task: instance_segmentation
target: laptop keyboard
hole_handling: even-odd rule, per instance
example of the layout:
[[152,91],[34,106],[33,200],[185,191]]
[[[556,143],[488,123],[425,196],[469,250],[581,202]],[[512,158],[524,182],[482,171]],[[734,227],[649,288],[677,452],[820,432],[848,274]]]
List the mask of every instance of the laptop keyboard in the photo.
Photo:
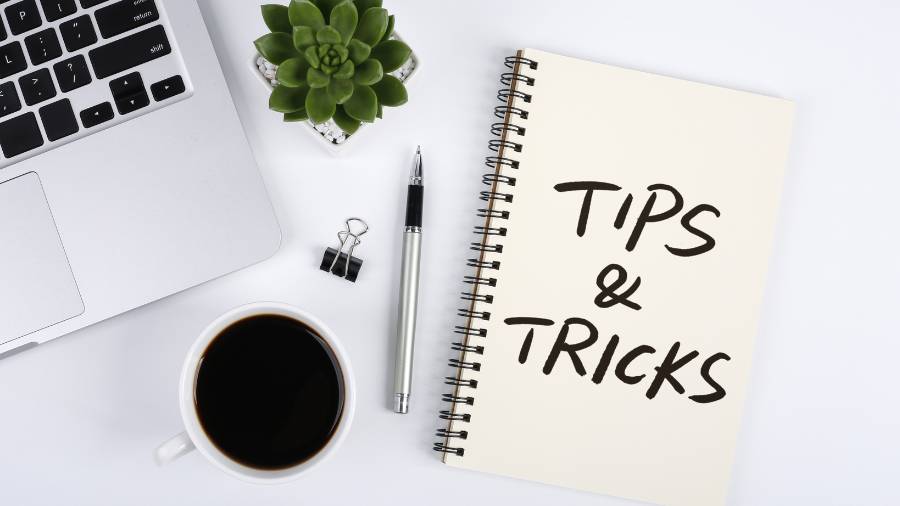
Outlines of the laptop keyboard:
[[158,0],[0,0],[0,153],[0,169],[11,164],[190,96],[190,85],[180,57],[175,58],[169,26]]

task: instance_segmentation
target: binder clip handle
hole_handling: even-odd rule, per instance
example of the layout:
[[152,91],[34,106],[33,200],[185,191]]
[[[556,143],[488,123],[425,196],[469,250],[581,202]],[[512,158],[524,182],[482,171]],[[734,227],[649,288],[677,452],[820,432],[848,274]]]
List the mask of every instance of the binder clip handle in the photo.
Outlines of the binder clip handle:
[[364,220],[357,218],[350,218],[345,221],[346,230],[338,232],[339,246],[335,248],[328,247],[323,256],[320,269],[355,283],[364,261],[353,256],[354,250],[361,242],[360,237],[370,229]]

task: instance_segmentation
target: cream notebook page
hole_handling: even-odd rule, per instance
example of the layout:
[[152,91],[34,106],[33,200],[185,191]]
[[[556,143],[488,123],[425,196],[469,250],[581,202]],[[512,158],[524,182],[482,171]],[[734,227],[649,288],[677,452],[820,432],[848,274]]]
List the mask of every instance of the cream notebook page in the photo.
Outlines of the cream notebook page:
[[[534,79],[533,85],[518,83],[516,89],[531,96],[530,104],[517,97],[512,105],[528,112],[527,120],[514,115],[508,121],[525,129],[524,134],[508,133],[508,141],[522,144],[522,151],[503,154],[519,162],[518,168],[502,167],[501,173],[515,178],[515,185],[496,189],[513,195],[512,202],[495,202],[495,209],[509,211],[509,220],[492,220],[490,226],[506,228],[506,236],[490,236],[488,244],[502,244],[503,253],[485,253],[485,260],[501,262],[499,271],[483,270],[480,277],[496,279],[496,287],[480,286],[478,292],[493,295],[492,304],[473,303],[472,310],[490,312],[490,320],[473,319],[470,326],[485,329],[485,336],[471,335],[467,344],[484,347],[483,354],[467,353],[461,360],[479,364],[480,370],[463,369],[460,378],[477,380],[477,388],[459,387],[457,396],[473,398],[472,405],[455,404],[454,413],[471,415],[470,421],[450,421],[452,431],[466,431],[466,439],[447,439],[447,444],[465,449],[463,455],[445,454],[449,465],[673,506],[721,505],[725,502],[745,394],[792,124],[793,104],[783,100],[568,58],[527,49],[521,55],[538,63],[536,70],[523,65],[518,73]],[[593,188],[588,206],[586,188]]]

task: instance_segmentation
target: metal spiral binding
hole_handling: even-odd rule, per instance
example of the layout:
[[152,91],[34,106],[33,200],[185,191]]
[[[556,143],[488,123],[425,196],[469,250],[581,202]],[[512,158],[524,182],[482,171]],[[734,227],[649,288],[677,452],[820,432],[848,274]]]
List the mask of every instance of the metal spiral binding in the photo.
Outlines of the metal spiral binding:
[[474,228],[474,233],[478,235],[487,235],[506,236],[508,231],[505,227],[490,227],[478,226]]
[[509,115],[514,114],[518,116],[522,119],[528,119],[528,112],[520,108],[503,105],[495,107],[495,116],[501,119],[505,119]]
[[514,169],[518,169],[518,161],[505,157],[494,156],[490,156],[486,158],[485,164],[490,168],[494,168],[498,165],[503,165],[508,166]]
[[[509,186],[516,186],[516,178],[505,175],[492,173],[483,175],[482,180],[483,184],[491,186],[495,183],[501,183],[505,184]],[[518,168],[517,164],[514,168]]]
[[459,308],[457,315],[461,317],[468,318],[472,318],[484,320],[490,320],[491,313],[483,311],[473,311],[469,309],[465,308]]
[[474,276],[464,276],[464,282],[468,284],[475,285],[484,285],[493,287],[496,286],[497,280],[494,278],[486,278]]
[[503,219],[505,220],[509,218],[509,211],[501,211],[493,209],[479,209],[477,215],[477,216],[481,218],[498,219]]
[[511,149],[516,152],[521,152],[523,147],[522,144],[512,142],[507,140],[501,139],[492,139],[489,143],[489,149],[495,152],[498,152],[502,149]]
[[463,386],[471,388],[477,388],[478,382],[473,379],[463,380],[453,376],[447,376],[444,383],[448,385],[457,386]]
[[[467,262],[467,266],[479,269],[499,270],[501,265],[499,261],[485,261],[477,259],[469,259]],[[466,316],[465,314],[460,316]]]
[[489,202],[493,200],[501,200],[508,203],[512,202],[513,198],[513,194],[499,192],[487,191],[480,191],[480,199]]
[[512,97],[518,98],[522,100],[527,103],[530,103],[532,99],[532,95],[516,90],[502,89],[498,91],[498,99],[502,102],[508,101]]
[[475,346],[469,345],[462,343],[456,342],[450,347],[456,351],[463,351],[480,355],[484,352],[484,346]]
[[439,416],[440,419],[451,421],[458,421],[469,422],[471,418],[471,415],[466,413],[454,413],[448,410],[441,410]]
[[529,119],[529,111],[515,105],[517,101],[521,103],[531,103],[533,96],[523,90],[535,85],[536,79],[524,71],[538,69],[537,61],[522,57],[521,54],[505,58],[504,65],[512,71],[503,73],[500,80],[505,87],[498,92],[498,99],[504,104],[494,108],[494,114],[503,121],[491,125],[491,132],[498,138],[490,140],[489,149],[497,155],[487,156],[484,163],[493,170],[482,177],[482,181],[489,189],[480,192],[480,199],[487,202],[487,207],[478,209],[477,216],[484,219],[484,224],[474,228],[474,232],[481,240],[470,244],[470,250],[477,252],[477,257],[468,259],[467,265],[475,269],[474,275],[464,277],[464,282],[471,286],[470,291],[461,293],[461,300],[468,302],[467,307],[460,308],[457,314],[465,319],[465,324],[454,327],[454,333],[464,336],[462,342],[454,342],[450,348],[459,353],[447,363],[456,370],[456,375],[445,377],[445,384],[453,386],[453,392],[443,394],[442,400],[450,404],[450,409],[440,411],[439,419],[447,421],[448,426],[437,430],[435,435],[443,439],[433,444],[434,451],[460,456],[465,454],[465,448],[451,443],[451,439],[466,440],[469,436],[469,431],[454,425],[471,422],[471,414],[460,412],[467,406],[474,406],[475,400],[470,391],[478,388],[478,381],[470,377],[471,373],[481,371],[479,357],[485,353],[485,345],[473,341],[487,336],[487,329],[478,326],[478,321],[490,321],[491,313],[475,305],[494,303],[494,296],[483,292],[497,286],[498,280],[483,271],[500,271],[501,262],[485,255],[503,253],[503,244],[496,242],[507,236],[508,230],[494,220],[509,220],[510,211],[496,208],[496,204],[513,202],[513,194],[509,191],[516,186],[517,177],[502,173],[501,170],[518,170],[520,165],[514,154],[523,152],[524,146],[518,139],[526,134],[526,128],[520,123]]

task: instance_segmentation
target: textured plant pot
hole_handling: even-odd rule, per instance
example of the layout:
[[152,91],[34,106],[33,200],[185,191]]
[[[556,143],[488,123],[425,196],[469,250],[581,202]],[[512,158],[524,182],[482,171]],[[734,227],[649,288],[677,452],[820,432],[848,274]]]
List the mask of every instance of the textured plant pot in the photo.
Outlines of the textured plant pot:
[[[333,154],[339,154],[352,139],[357,137],[362,133],[369,130],[377,123],[369,124],[363,123],[355,133],[347,134],[331,120],[320,125],[315,125],[310,121],[298,122],[297,124],[304,125],[306,130],[319,140],[321,144]],[[278,67],[265,60],[259,53],[255,53],[250,62],[250,67],[252,71],[259,79],[269,93],[278,84],[274,77]],[[408,87],[408,82],[421,66],[417,55],[413,52],[405,64],[389,74],[395,76]],[[402,40],[396,33],[390,38]],[[392,108],[386,107],[385,114],[389,114]]]

